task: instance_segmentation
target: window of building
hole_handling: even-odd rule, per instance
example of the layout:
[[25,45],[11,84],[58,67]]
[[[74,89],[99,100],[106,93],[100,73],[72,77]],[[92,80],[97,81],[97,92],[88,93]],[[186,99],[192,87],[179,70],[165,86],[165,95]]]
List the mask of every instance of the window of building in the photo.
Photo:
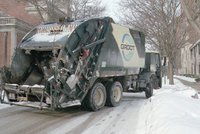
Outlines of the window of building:
[[200,74],[200,62],[199,64],[199,76]]
[[200,56],[200,42],[198,45],[199,54]]
[[191,68],[191,72],[193,75],[193,64],[192,62]]

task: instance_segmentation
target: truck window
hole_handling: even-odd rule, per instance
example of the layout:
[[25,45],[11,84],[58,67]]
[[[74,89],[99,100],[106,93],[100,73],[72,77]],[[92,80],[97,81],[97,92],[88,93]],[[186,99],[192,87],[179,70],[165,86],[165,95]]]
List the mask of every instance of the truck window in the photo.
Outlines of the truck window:
[[141,32],[132,30],[131,28],[130,31],[130,32],[134,39],[136,46],[137,44],[137,49],[139,57],[145,57],[145,53],[142,51],[145,50],[145,40],[143,34]]
[[151,66],[150,64],[151,71],[156,71],[156,66],[157,62],[156,58],[156,54],[152,53],[151,54]]

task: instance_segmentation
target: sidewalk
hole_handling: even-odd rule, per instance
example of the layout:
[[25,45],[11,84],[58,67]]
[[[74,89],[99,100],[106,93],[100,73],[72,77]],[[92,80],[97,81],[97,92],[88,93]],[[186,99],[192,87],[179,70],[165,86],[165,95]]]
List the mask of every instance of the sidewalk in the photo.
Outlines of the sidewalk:
[[174,78],[179,80],[180,81],[185,85],[191,87],[196,90],[200,93],[200,83],[198,82],[192,82],[184,80],[180,78],[178,78],[175,76]]

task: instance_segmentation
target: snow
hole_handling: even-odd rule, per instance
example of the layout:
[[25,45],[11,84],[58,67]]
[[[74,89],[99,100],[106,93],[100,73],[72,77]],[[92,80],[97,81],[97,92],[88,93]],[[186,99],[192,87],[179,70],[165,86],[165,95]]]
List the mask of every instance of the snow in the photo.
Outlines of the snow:
[[46,87],[43,85],[38,85],[36,84],[30,87],[35,88],[39,88],[44,89]]
[[[132,93],[125,93],[122,95],[126,96],[126,100],[123,100],[122,104],[118,107],[114,107],[112,112],[106,112],[106,113],[103,117],[98,120],[92,123],[94,123],[95,124],[89,127],[84,131],[81,133],[86,134],[90,134],[95,132],[95,134],[102,134],[106,133],[111,134],[123,134],[136,133],[134,132],[137,128],[137,124],[134,123],[137,122],[138,118],[138,116],[136,113],[140,114],[140,108],[144,103],[145,102],[144,93],[138,93],[133,95]],[[135,99],[133,98],[137,98],[137,100],[133,101],[131,101]]]
[[46,33],[38,33],[32,36],[31,39],[32,40],[36,42],[58,42],[56,41],[63,39],[61,38],[66,38],[67,35],[69,35],[69,33],[61,32],[63,33],[60,33],[56,35],[52,34],[53,35],[49,35]]
[[0,109],[2,109],[10,107],[10,105],[5,104],[1,104],[0,102]]
[[165,85],[162,89],[155,91],[154,96],[149,99],[141,110],[140,118],[138,123],[139,125],[136,133],[141,134],[145,133],[154,134],[186,134],[190,133],[195,134],[199,134],[200,128],[200,100],[198,99],[193,98],[197,93],[195,90],[182,84],[179,80],[175,80],[176,85]]
[[195,82],[195,78],[188,77],[182,76],[178,76],[176,75],[173,77],[177,78],[190,82]]
[[[76,128],[78,124],[79,125],[83,123],[90,117],[91,113],[89,113],[85,115],[80,117],[76,117],[71,120],[70,121],[70,125],[60,125],[60,126],[53,130],[50,130],[52,131],[48,134],[56,134],[54,133],[59,134],[64,134],[64,132],[67,133],[71,131],[69,130]],[[65,123],[64,121],[63,123]]]

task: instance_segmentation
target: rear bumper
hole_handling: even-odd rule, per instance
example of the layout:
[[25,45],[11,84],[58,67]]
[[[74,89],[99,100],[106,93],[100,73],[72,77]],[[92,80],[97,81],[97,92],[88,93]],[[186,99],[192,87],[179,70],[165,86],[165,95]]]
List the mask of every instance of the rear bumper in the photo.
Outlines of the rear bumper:
[[34,86],[26,85],[11,84],[7,84],[7,82],[4,86],[4,90],[10,93],[23,94],[23,93],[32,94],[42,94],[44,92],[45,86],[43,85],[32,85]]
[[10,84],[6,83],[2,86],[2,90],[4,93],[4,95],[3,95],[1,91],[1,100],[4,100],[2,96],[4,96],[4,98],[5,98],[5,94],[6,94],[6,98],[10,101],[34,101],[34,102],[38,101],[40,102],[42,98],[42,101],[48,97],[49,99],[49,95],[45,92],[45,86],[43,85],[37,85],[29,86],[31,85],[26,85]]

